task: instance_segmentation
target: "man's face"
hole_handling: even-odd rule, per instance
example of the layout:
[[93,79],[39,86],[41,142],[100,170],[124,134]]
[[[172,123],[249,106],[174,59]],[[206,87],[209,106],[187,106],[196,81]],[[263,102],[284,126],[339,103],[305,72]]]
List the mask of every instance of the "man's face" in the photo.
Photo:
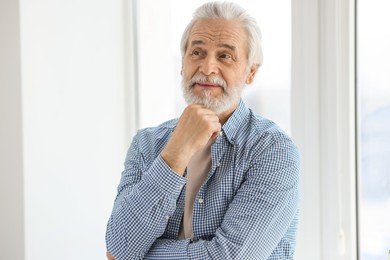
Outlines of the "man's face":
[[230,113],[236,108],[239,102],[242,90],[245,84],[250,84],[256,71],[257,67],[253,67],[249,69],[247,57],[247,36],[245,30],[239,23],[231,21],[205,19],[195,23],[190,33],[187,49],[183,59],[182,78],[182,84],[185,100],[189,103],[194,103],[203,105],[212,110],[217,114]]

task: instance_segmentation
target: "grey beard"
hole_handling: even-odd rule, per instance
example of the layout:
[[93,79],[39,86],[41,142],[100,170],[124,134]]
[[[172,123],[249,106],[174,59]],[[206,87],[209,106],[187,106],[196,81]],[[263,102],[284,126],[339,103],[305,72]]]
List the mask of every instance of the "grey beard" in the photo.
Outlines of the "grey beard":
[[[245,83],[239,84],[241,86],[232,86],[228,88],[226,82],[218,77],[209,77],[197,74],[189,82],[182,78],[182,84],[183,96],[187,104],[198,104],[203,106],[211,110],[218,115],[220,115],[234,107],[239,101],[241,97],[241,93]],[[222,96],[218,97],[212,97],[212,90],[206,89],[202,90],[201,95],[199,96],[193,94],[192,89],[194,83],[199,81],[208,82],[222,86],[223,90]]]

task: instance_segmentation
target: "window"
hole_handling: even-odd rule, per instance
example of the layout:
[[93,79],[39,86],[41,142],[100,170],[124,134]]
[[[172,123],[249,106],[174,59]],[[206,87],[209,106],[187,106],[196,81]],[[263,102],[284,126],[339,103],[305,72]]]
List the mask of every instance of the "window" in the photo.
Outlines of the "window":
[[357,64],[358,110],[359,114],[358,121],[359,171],[358,177],[359,181],[359,254],[361,260],[373,260],[386,259],[390,246],[390,177],[389,173],[390,165],[390,76],[388,63],[390,59],[390,31],[386,28],[390,21],[388,13],[390,9],[390,2],[386,0],[371,1],[367,0],[357,0]]
[[[138,42],[139,50],[138,54],[139,68],[139,123],[141,128],[156,125],[166,120],[180,116],[185,105],[181,90],[181,64],[180,41],[182,33],[189,22],[195,9],[206,1],[202,0],[183,1],[177,0],[165,1],[143,0],[137,2],[138,8]],[[290,75],[291,53],[291,1],[279,0],[275,1],[257,0],[235,1],[247,10],[257,19],[263,34],[263,41],[264,63],[257,74],[255,82],[244,91],[243,98],[248,106],[258,113],[276,122],[288,133],[290,132]]]

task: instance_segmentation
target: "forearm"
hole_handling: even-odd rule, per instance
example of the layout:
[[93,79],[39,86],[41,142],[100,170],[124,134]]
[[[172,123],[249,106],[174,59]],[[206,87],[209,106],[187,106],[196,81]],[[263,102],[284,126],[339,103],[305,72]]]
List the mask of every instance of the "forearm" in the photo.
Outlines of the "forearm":
[[190,259],[188,255],[187,249],[190,242],[189,240],[179,240],[161,239],[157,239],[144,259],[147,260],[159,260],[165,257],[165,259],[175,260],[179,260]]
[[[144,259],[154,260],[165,259],[224,259],[268,259],[271,254],[279,255],[283,254],[286,260],[293,254],[293,250],[286,239],[286,231],[289,227],[296,228],[294,224],[291,226],[297,214],[296,199],[297,193],[296,188],[284,194],[291,197],[283,203],[268,209],[268,212],[254,208],[253,211],[240,212],[240,210],[235,210],[237,215],[235,216],[229,213],[221,227],[217,229],[215,236],[210,241],[202,240],[197,241],[183,240],[179,240],[157,239],[150,249]],[[282,249],[283,243],[288,248]]]
[[[298,211],[299,191],[296,165],[289,165],[280,171],[270,173],[274,178],[265,183],[261,173],[249,172],[247,181],[242,184],[240,189],[231,203],[220,226],[216,231],[213,238],[208,241],[201,240],[196,242],[159,239],[153,244],[145,259],[160,259],[164,256],[168,256],[172,259],[267,259],[272,255],[282,255],[287,259],[292,259],[295,242],[296,219]],[[259,169],[260,165],[254,165],[253,169]]]
[[139,259],[143,257],[158,237],[162,235],[166,227],[168,219],[173,213],[176,207],[176,201],[181,191],[181,187],[185,184],[185,178],[178,176],[174,173],[164,163],[159,156],[139,182],[132,187],[130,192],[124,196],[118,196],[119,200],[115,204],[113,211],[108,224],[106,236],[107,250],[114,256],[116,260],[127,259]]

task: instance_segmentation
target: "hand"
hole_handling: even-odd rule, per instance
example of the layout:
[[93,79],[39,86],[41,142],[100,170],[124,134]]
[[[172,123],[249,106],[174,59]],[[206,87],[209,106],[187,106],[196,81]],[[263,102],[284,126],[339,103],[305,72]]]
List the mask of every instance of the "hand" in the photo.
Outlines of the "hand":
[[200,105],[191,104],[184,110],[172,135],[166,146],[161,153],[161,156],[174,172],[182,176],[191,158],[196,152],[204,147],[211,138],[216,138],[221,130],[221,125],[218,116],[212,111]]
[[106,254],[108,260],[115,260],[115,256],[114,258],[108,251]]

